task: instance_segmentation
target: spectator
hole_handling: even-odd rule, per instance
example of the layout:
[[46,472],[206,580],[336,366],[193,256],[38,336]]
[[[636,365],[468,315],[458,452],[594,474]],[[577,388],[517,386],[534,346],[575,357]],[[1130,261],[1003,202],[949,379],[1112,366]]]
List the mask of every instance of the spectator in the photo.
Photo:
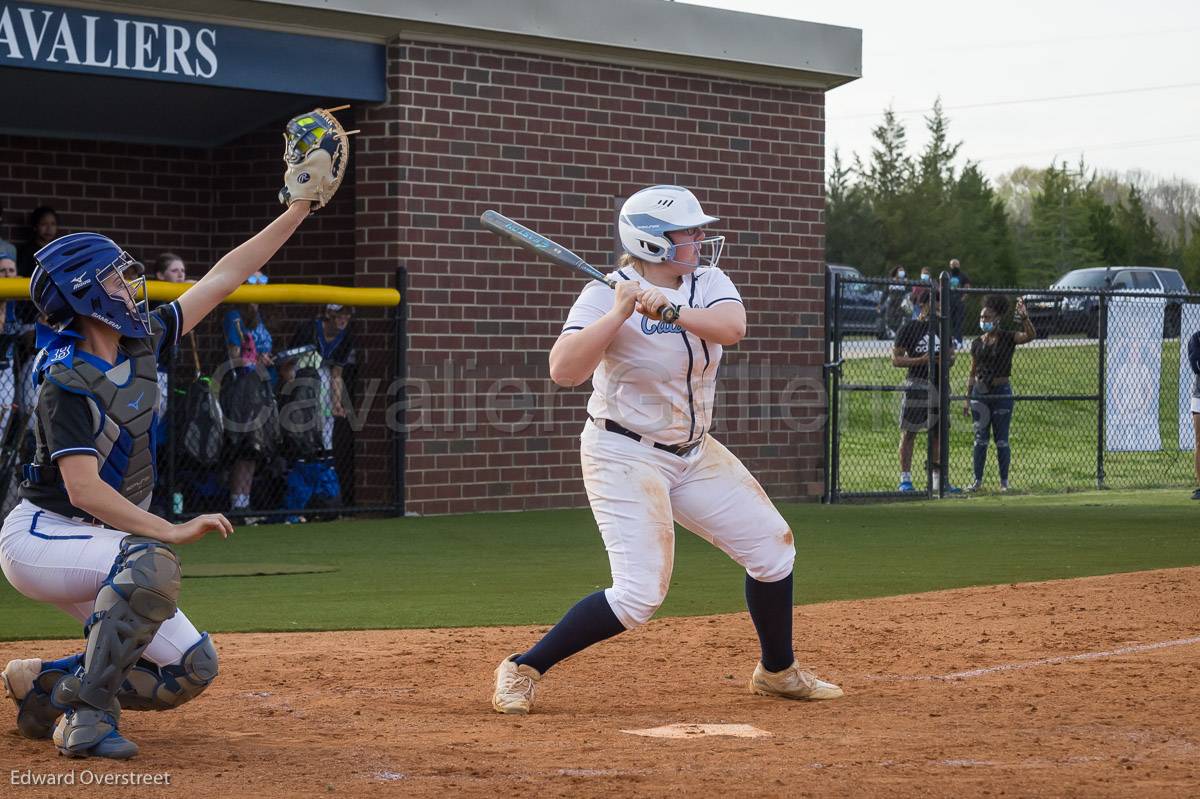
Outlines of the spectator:
[[963,327],[965,316],[965,295],[960,292],[961,289],[969,288],[971,284],[968,276],[962,269],[958,259],[950,259],[949,264],[949,281],[951,290],[949,306],[954,340],[957,348],[961,349],[963,345]]
[[[183,495],[179,485],[171,486],[167,483],[171,470],[164,466],[164,458],[159,454],[172,426],[168,411],[170,382],[169,374],[177,362],[178,346],[160,354],[157,365],[157,379],[159,394],[157,429],[155,440],[156,456],[158,463],[156,489],[153,496],[153,509],[161,515],[167,515],[166,511],[169,506],[177,513],[181,511]],[[155,280],[174,283],[186,282],[186,267],[180,256],[170,252],[163,252],[155,260],[153,275]],[[157,302],[151,305],[156,307],[165,303]],[[187,336],[195,336],[190,331]]]
[[[331,473],[339,488],[339,497],[347,492],[353,468],[353,449],[352,432],[346,422],[346,371],[357,364],[357,352],[352,328],[353,310],[350,306],[331,304],[326,307],[323,315],[300,327],[291,341],[291,348],[311,346],[319,357],[315,372],[320,381],[318,403],[323,469],[308,468],[307,472],[312,479],[307,482],[315,486],[326,485]],[[293,480],[289,474],[289,499],[287,506],[292,508],[303,507],[290,502],[302,495],[293,491]]]
[[[921,431],[929,431],[935,460],[932,465],[932,489],[937,492],[940,484],[939,445],[937,417],[938,393],[939,386],[937,364],[942,355],[941,343],[936,331],[935,315],[940,306],[936,287],[917,287],[915,298],[919,313],[918,318],[905,323],[896,336],[892,359],[892,366],[907,369],[903,390],[900,420],[901,438],[899,452],[901,474],[899,488],[901,492],[912,492],[916,490],[912,482],[911,465],[916,434]],[[955,357],[952,342],[946,354],[951,365]],[[935,370],[931,380],[929,370],[931,349],[933,354]],[[947,484],[946,493],[958,493],[960,489]]]
[[[255,372],[259,368],[265,371],[269,383],[273,386],[277,379],[272,353],[273,345],[272,337],[261,315],[257,304],[248,304],[226,312],[223,322],[224,337],[228,357],[234,367],[232,377],[239,378]],[[257,435],[240,436],[233,449],[235,458],[230,475],[231,508],[236,511],[249,508],[254,476],[258,462],[266,455]],[[259,271],[246,280],[249,285],[267,284],[267,276]],[[236,419],[241,416],[225,407],[226,418]]]
[[[17,257],[17,248],[11,242],[0,237],[0,260],[9,259],[16,262]],[[3,218],[5,209],[1,200],[0,202],[0,225],[3,225]]]
[[58,219],[55,210],[47,206],[41,206],[34,209],[30,215],[30,224],[31,234],[29,240],[18,250],[17,266],[19,276],[26,277],[31,276],[35,265],[35,256],[38,251],[58,237]]
[[[16,312],[17,300],[8,300],[3,303],[3,325],[0,329],[0,507],[5,514],[16,502],[15,492],[17,481],[13,479],[23,433],[16,395],[17,371],[16,353],[20,327]],[[15,258],[8,254],[0,254],[0,278],[16,278],[17,274]]]
[[[59,236],[57,213],[49,206],[39,206],[30,213],[30,234],[26,242],[18,249],[17,260],[18,275],[24,277],[31,276],[36,263],[35,257],[37,252]],[[37,320],[37,311],[32,302],[22,302],[17,307],[17,316],[24,329],[17,348],[17,357],[24,364],[31,364],[34,353],[34,324]]]
[[282,451],[287,462],[286,489],[282,505],[294,512],[286,517],[286,523],[302,522],[306,519],[295,512],[310,507],[310,503],[324,507],[339,506],[341,499],[340,483],[325,437],[325,419],[329,409],[322,404],[322,358],[313,345],[309,344],[287,350],[299,356],[280,363],[281,385],[279,395]]
[[995,440],[1001,491],[1007,491],[1011,456],[1009,434],[1014,404],[1010,379],[1015,347],[1036,339],[1036,331],[1025,310],[1023,299],[1017,299],[1015,319],[1023,326],[1020,331],[1003,330],[1000,326],[1009,308],[1009,301],[1001,295],[987,295],[979,319],[981,334],[971,344],[971,366],[967,384],[968,399],[963,414],[972,416],[974,427],[974,446],[973,455],[974,481],[968,490],[977,491],[981,488],[990,437]]
[[907,291],[903,282],[906,278],[906,271],[903,266],[897,265],[890,270],[889,275],[892,280],[897,281],[886,287],[882,301],[880,311],[882,315],[890,337],[894,338],[896,334],[910,313],[905,307],[905,302]]
[[325,313],[310,323],[301,325],[291,342],[292,347],[312,345],[321,357],[321,364],[318,370],[321,381],[321,394],[320,399],[323,421],[322,425],[324,446],[328,450],[333,450],[334,419],[345,419],[344,400],[344,370],[358,361],[354,337],[350,324],[353,317],[353,309],[349,306],[331,304],[326,306]]
[[1190,403],[1195,437],[1194,458],[1194,468],[1197,487],[1192,494],[1192,500],[1200,500],[1200,329],[1190,337],[1188,344],[1188,356],[1191,368],[1194,374],[1194,379]]
[[[915,320],[919,318],[921,314],[921,309],[918,301],[918,296],[922,291],[927,290],[922,286],[916,286],[911,291],[908,298],[911,311],[911,319]],[[922,267],[919,274],[919,280],[924,284],[929,285],[932,279],[929,267]]]

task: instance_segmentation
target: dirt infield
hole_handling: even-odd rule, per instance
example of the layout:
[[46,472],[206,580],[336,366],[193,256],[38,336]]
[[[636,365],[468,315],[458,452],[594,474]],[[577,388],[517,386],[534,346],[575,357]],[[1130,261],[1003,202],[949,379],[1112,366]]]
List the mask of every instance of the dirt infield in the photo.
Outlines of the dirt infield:
[[[127,714],[124,727],[144,752],[126,764],[59,759],[48,743],[26,741],[7,729],[0,750],[4,796],[236,797],[355,796],[632,796],[659,795],[802,796],[1196,796],[1200,782],[1200,567],[806,606],[796,610],[798,657],[847,689],[846,698],[826,703],[800,703],[750,696],[745,687],[757,653],[747,615],[660,620],[559,666],[541,684],[536,714],[524,718],[496,716],[489,705],[492,670],[501,657],[535,639],[535,627],[216,636],[223,674],[202,699],[170,714]],[[748,724],[769,736],[650,738],[621,732],[675,724]],[[82,787],[97,774],[170,774],[170,787]],[[0,644],[0,657],[62,655],[65,642]],[[75,774],[76,786],[12,787],[28,768],[32,777]]]

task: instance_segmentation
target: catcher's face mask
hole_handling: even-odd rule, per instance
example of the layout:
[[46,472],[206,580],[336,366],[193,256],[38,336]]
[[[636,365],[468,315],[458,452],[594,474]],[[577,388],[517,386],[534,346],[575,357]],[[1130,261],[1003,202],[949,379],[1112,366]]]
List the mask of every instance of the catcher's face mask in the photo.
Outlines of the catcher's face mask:
[[127,311],[135,331],[134,335],[148,335],[150,330],[148,299],[143,265],[127,253],[123,251],[116,261],[96,273],[97,282],[108,297],[123,304]]

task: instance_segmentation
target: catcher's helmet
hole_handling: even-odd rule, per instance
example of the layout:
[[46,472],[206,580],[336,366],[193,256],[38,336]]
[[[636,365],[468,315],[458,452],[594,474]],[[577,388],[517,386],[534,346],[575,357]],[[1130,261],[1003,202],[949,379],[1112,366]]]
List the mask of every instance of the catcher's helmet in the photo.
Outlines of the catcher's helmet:
[[87,316],[105,323],[123,336],[142,338],[150,334],[144,271],[141,264],[107,237],[96,233],[85,232],[68,235],[55,240],[35,253],[36,265],[30,280],[31,299],[53,328],[63,325],[77,316]]
[[[676,246],[665,236],[668,232],[702,227],[720,220],[704,213],[697,198],[690,190],[679,186],[657,185],[638,191],[627,199],[621,208],[618,224],[620,240],[625,251],[638,259],[652,263],[672,262],[683,263],[676,260]],[[692,246],[699,247],[700,258],[699,266],[716,266],[724,241],[724,236],[706,237]]]

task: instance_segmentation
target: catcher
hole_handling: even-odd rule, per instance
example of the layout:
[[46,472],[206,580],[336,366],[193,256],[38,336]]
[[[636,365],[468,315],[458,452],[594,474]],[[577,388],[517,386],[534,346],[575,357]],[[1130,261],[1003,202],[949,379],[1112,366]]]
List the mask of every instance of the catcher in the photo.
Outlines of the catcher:
[[285,135],[285,185],[279,196],[288,209],[253,237],[227,254],[177,300],[148,313],[141,265],[106,236],[89,232],[67,235],[38,250],[30,285],[31,299],[50,324],[37,329],[36,455],[24,470],[19,503],[0,528],[0,565],[12,586],[31,599],[55,605],[84,623],[85,651],[56,660],[23,659],[10,661],[2,673],[6,693],[16,704],[18,730],[27,738],[49,738],[63,756],[123,759],[135,756],[139,748],[119,732],[121,710],[168,710],[200,695],[217,675],[217,653],[207,633],[200,633],[177,607],[181,575],[175,545],[196,541],[212,531],[228,537],[234,528],[222,514],[208,514],[174,525],[148,512],[154,481],[153,461],[158,357],[164,346],[175,343],[275,254],[310,212],[324,206],[336,192],[349,161],[347,134],[329,113],[320,109],[289,122]]

